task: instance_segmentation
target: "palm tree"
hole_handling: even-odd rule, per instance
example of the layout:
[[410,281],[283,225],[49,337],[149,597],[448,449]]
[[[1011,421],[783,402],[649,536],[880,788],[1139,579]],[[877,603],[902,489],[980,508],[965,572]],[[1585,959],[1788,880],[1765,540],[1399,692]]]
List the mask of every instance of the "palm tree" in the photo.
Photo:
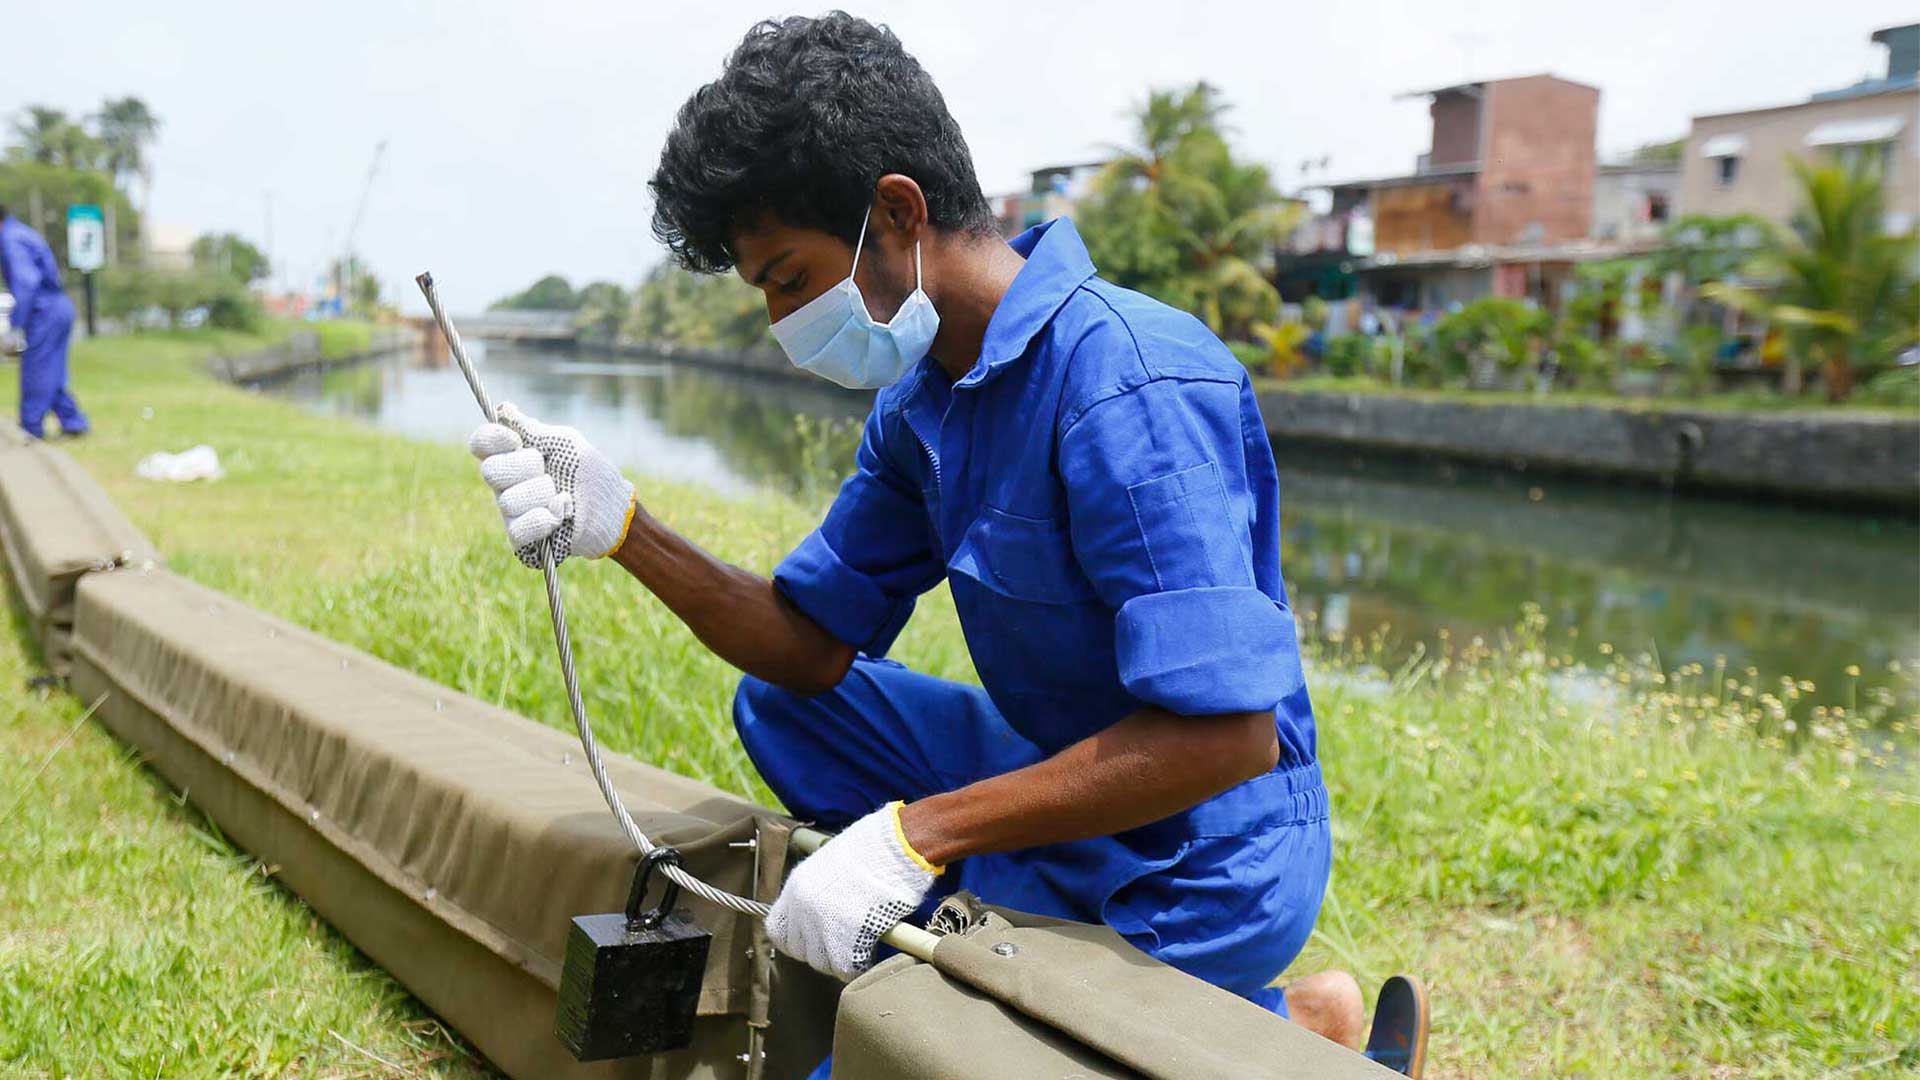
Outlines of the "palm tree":
[[54,141],[58,151],[59,162],[69,169],[84,170],[96,169],[101,164],[104,153],[104,147],[100,140],[78,123],[66,123],[54,133]]
[[104,146],[105,166],[119,184],[129,177],[138,176],[144,188],[150,184],[149,161],[146,151],[157,135],[159,121],[140,98],[129,96],[106,101],[94,116],[101,142]]
[[1160,180],[1166,159],[1188,138],[1200,131],[1217,132],[1228,105],[1219,98],[1217,88],[1202,80],[1184,92],[1160,90],[1150,91],[1147,101],[1136,114],[1139,143],[1133,147],[1108,147],[1114,156],[1109,166],[1110,174],[1122,180],[1140,176],[1151,183]]
[[45,164],[54,164],[61,157],[63,132],[72,126],[63,110],[45,106],[33,105],[27,107],[25,117],[14,120],[13,127],[23,153],[32,160]]
[[1096,182],[1095,192],[1076,215],[1095,261],[1110,279],[1197,314],[1218,334],[1244,339],[1255,322],[1273,318],[1279,297],[1260,264],[1298,220],[1299,208],[1278,196],[1266,167],[1234,161],[1220,122],[1228,107],[1205,81],[1183,91],[1153,91],[1136,114],[1136,145],[1112,148],[1115,155]]
[[1845,399],[1859,371],[1889,364],[1900,351],[1920,339],[1920,277],[1913,271],[1920,251],[1920,231],[1886,232],[1885,191],[1880,171],[1870,165],[1810,164],[1795,159],[1792,164],[1803,198],[1784,230],[1775,228],[1747,271],[1754,280],[1770,283],[1759,289],[1725,284],[1703,290],[1703,294],[1764,315],[1789,328],[1790,357],[1811,359],[1822,371],[1829,399]]

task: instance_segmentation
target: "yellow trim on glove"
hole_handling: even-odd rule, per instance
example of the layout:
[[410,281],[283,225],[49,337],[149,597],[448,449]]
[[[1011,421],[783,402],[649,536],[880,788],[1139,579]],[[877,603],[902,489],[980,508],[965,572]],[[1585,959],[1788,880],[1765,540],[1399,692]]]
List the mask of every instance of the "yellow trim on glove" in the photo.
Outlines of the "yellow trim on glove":
[[607,551],[602,553],[598,558],[605,558],[611,556],[621,548],[627,537],[637,510],[637,492],[630,497],[624,521],[618,539]]
[[901,801],[894,801],[888,805],[897,840],[905,854],[921,869],[933,875],[938,875],[944,872],[945,866],[936,866],[915,850],[906,837],[900,816],[900,809],[905,804]]

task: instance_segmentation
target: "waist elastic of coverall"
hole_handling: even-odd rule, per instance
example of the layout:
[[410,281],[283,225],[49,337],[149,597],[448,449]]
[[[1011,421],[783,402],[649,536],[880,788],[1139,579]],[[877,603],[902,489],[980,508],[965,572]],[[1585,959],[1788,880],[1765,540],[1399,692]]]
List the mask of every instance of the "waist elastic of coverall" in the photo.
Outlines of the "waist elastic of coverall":
[[1238,785],[1202,803],[1167,818],[1128,832],[1127,836],[1156,843],[1177,842],[1209,836],[1242,836],[1273,828],[1309,824],[1325,820],[1329,815],[1329,801],[1318,762],[1276,769]]

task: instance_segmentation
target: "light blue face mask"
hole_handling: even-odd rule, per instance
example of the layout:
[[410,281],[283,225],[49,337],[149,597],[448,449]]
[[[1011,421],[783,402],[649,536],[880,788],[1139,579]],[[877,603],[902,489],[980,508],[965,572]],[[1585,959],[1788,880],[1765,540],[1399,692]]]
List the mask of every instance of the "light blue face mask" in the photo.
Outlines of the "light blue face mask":
[[[875,389],[890,385],[927,354],[939,327],[939,316],[921,286],[920,247],[915,241],[915,287],[888,323],[873,320],[851,270],[847,278],[772,325],[773,333],[794,365],[848,388]],[[863,220],[852,263],[856,270],[868,222]]]

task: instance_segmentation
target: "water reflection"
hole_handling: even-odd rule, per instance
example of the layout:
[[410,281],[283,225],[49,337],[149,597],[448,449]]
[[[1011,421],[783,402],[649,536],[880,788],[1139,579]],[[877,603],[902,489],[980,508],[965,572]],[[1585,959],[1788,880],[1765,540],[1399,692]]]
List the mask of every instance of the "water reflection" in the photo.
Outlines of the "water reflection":
[[[1630,653],[1653,652],[1668,669],[1693,661],[1712,671],[1719,656],[1737,676],[1751,665],[1767,680],[1786,675],[1815,682],[1814,700],[1850,704],[1848,665],[1862,668],[1860,687],[1895,686],[1913,708],[1910,678],[1888,672],[1889,663],[1912,664],[1920,652],[1920,532],[1914,522],[1682,497],[1642,490],[1356,458],[1335,452],[1281,447],[1284,566],[1296,608],[1352,635],[1388,626],[1401,647],[1434,640],[1440,631],[1491,638],[1513,622],[1524,600],[1539,603],[1555,627],[1573,631],[1563,650],[1588,663],[1603,663],[1602,643]],[[871,397],[807,380],[745,376],[675,364],[642,364],[610,357],[494,348],[478,357],[491,393],[547,420],[577,426],[623,466],[738,493],[763,485],[822,494],[844,472]],[[458,371],[431,358],[410,358],[307,376],[271,388],[318,411],[349,415],[426,438],[460,441],[474,424],[474,407]]]
[[[738,375],[705,368],[470,342],[469,350],[493,400],[512,402],[543,421],[578,427],[613,461],[642,473],[705,484],[735,495],[768,483],[789,491],[818,486],[821,476],[848,462],[872,397],[806,381]],[[356,417],[386,428],[440,441],[463,441],[476,422],[476,409],[465,381],[443,352],[401,355],[354,367],[302,374],[265,388],[319,412]]]
[[1443,627],[1455,635],[1495,636],[1513,622],[1520,601],[1534,600],[1566,638],[1564,651],[1590,664],[1605,664],[1604,645],[1625,653],[1652,653],[1667,670],[1692,662],[1712,672],[1720,659],[1736,677],[1752,666],[1767,680],[1786,675],[1815,682],[1814,700],[1847,704],[1856,696],[1848,666],[1860,667],[1859,692],[1878,685],[1900,689],[1912,708],[1911,680],[1888,669],[1920,656],[1920,535],[1911,522],[1688,498],[1608,487],[1297,452],[1283,448],[1283,560],[1296,608],[1318,614],[1323,628],[1356,635],[1387,625],[1401,646],[1433,641]]

